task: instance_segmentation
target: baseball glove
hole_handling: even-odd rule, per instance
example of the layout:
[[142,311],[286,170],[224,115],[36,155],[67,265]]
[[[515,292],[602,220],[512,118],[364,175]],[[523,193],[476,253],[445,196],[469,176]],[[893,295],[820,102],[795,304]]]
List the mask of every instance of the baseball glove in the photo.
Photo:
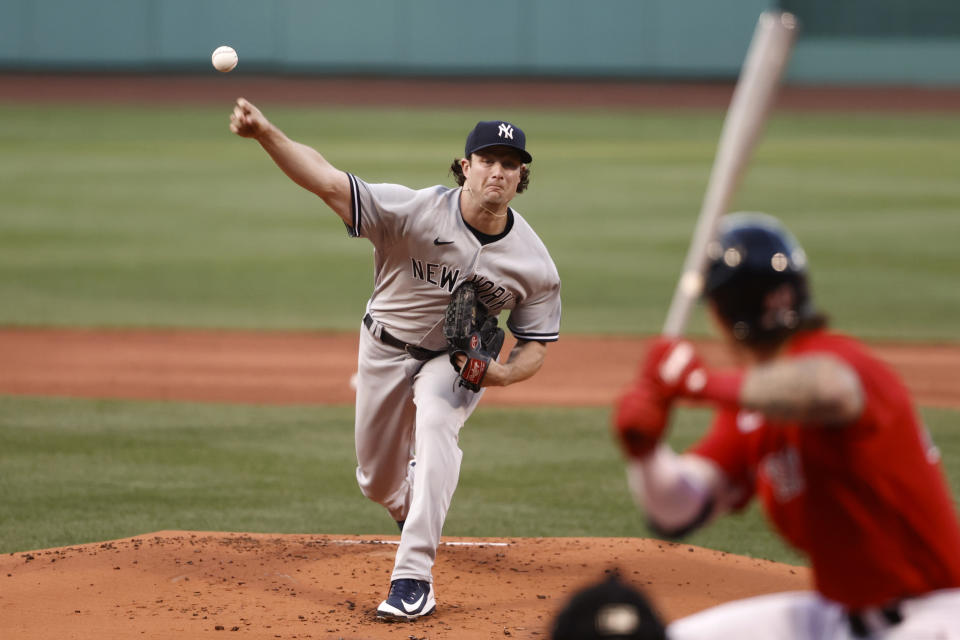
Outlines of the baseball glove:
[[[473,281],[464,281],[454,291],[446,309],[444,321],[444,335],[447,340],[449,357],[452,365],[459,375],[459,384],[475,392],[479,391],[490,362],[498,357],[503,345],[505,335],[503,330],[499,328],[497,318],[487,315],[486,311],[478,301],[476,285]],[[457,354],[463,354],[468,359],[461,369],[457,364]]]

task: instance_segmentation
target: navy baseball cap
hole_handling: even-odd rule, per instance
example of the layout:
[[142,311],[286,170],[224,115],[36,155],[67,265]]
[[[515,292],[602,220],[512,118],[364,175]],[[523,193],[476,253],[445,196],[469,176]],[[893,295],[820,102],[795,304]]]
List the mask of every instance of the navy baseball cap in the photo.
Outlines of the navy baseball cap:
[[525,134],[520,128],[510,123],[502,121],[480,121],[467,136],[465,147],[465,157],[469,158],[471,154],[483,149],[495,146],[505,146],[518,150],[524,163],[532,163],[532,156],[525,150]]

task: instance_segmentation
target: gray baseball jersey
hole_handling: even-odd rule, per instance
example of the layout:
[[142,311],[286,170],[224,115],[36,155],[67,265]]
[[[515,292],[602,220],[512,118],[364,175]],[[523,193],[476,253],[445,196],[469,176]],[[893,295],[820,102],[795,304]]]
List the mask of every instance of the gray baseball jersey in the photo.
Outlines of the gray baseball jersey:
[[419,190],[391,184],[368,184],[351,175],[353,214],[352,235],[369,238],[375,248],[375,285],[366,310],[401,340],[431,349],[443,349],[446,345],[442,332],[443,312],[456,285],[463,280],[474,279],[478,285],[478,298],[493,316],[510,309],[507,326],[517,339],[550,342],[558,339],[561,312],[559,275],[553,261],[539,237],[520,215],[512,210],[513,226],[503,238],[488,244],[481,244],[462,219],[459,208],[460,190],[440,186]]
[[362,325],[358,361],[355,438],[358,465],[356,476],[363,494],[384,506],[396,521],[404,522],[392,579],[432,580],[432,569],[444,522],[458,480],[462,453],[458,446],[459,432],[483,395],[457,385],[457,374],[445,353],[423,362],[382,339],[385,331],[401,341],[440,352],[447,346],[442,331],[444,312],[457,283],[471,279],[478,283],[479,298],[491,314],[509,311],[507,326],[518,340],[548,342],[558,340],[561,309],[559,273],[541,240],[519,214],[510,209],[506,232],[482,243],[462,219],[459,206],[461,190],[439,186],[418,190],[391,184],[368,184],[350,174],[353,225],[347,225],[351,236],[368,238],[374,244],[374,291],[367,305],[368,322]]

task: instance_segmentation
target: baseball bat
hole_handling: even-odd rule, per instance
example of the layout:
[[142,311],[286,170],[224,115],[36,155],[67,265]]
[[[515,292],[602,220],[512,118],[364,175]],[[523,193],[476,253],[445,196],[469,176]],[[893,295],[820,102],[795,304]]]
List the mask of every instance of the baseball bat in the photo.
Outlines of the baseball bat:
[[693,305],[701,293],[707,257],[707,246],[714,236],[721,217],[727,210],[771,109],[775,92],[787,63],[797,31],[797,20],[793,14],[780,11],[766,11],[760,15],[724,121],[716,154],[694,233],[662,332],[665,336],[678,337],[683,333]]

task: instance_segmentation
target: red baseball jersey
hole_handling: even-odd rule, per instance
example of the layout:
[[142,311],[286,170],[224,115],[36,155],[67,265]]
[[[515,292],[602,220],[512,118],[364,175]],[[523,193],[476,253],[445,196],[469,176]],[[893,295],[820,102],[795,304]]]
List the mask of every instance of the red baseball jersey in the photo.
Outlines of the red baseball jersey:
[[893,600],[938,589],[960,587],[960,528],[950,493],[939,465],[939,454],[919,418],[905,386],[891,369],[870,355],[862,344],[850,337],[822,330],[797,334],[787,347],[790,355],[825,353],[841,358],[857,372],[865,393],[865,411],[855,423],[837,426],[777,422],[745,410],[720,410],[707,434],[690,451],[715,461],[744,495],[743,506],[754,493],[761,500],[766,512],[785,539],[809,557],[817,591],[851,609],[886,604]]

